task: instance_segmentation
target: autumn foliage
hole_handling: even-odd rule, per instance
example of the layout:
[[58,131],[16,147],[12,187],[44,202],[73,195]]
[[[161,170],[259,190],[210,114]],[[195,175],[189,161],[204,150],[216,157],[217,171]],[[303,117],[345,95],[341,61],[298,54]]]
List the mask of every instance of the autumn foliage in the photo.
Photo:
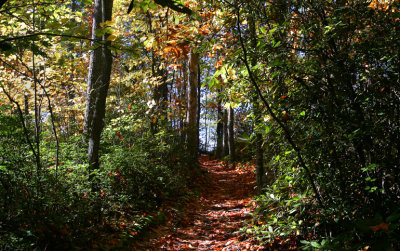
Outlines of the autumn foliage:
[[[400,190],[400,67],[400,4],[399,0],[319,1],[289,0],[181,1],[159,0],[113,1],[112,17],[92,31],[94,11],[101,11],[89,0],[50,1],[46,0],[25,1],[7,0],[0,3],[0,249],[38,250],[43,249],[144,249],[149,248],[222,250],[303,249],[399,250],[400,215],[399,206]],[[87,89],[91,54],[98,48],[104,49],[112,66],[109,85],[102,94],[105,117],[90,127],[99,127],[95,169],[88,162],[88,139],[84,125],[85,110],[94,111],[87,98],[100,88]]]

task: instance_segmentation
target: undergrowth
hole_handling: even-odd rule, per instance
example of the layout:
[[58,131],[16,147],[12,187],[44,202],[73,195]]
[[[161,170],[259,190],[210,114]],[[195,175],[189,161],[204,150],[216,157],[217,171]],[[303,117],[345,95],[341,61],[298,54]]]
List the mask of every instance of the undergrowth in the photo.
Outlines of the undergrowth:
[[[72,249],[77,250],[118,248],[141,235],[147,229],[166,220],[162,205],[171,200],[183,200],[192,194],[187,187],[187,167],[183,165],[186,157],[184,151],[175,151],[180,146],[179,137],[165,131],[154,134],[142,130],[140,137],[127,131],[121,139],[112,127],[108,127],[103,135],[101,169],[90,173],[85,162],[85,154],[81,136],[68,136],[68,143],[60,143],[60,161],[56,168],[54,160],[55,150],[54,140],[44,132],[41,141],[41,167],[36,166],[23,135],[19,120],[9,116],[2,116],[0,134],[2,142],[0,152],[0,248],[6,250],[39,250]],[[97,189],[93,189],[94,180],[97,184]]]

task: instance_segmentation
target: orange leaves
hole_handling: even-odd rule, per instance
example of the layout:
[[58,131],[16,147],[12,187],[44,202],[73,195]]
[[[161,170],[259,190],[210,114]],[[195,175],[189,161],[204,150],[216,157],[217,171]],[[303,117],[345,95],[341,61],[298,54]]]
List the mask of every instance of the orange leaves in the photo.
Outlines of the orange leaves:
[[222,60],[217,60],[214,65],[215,65],[215,66],[217,69],[223,65],[223,64]]
[[200,34],[205,36],[209,35],[210,31],[209,29],[209,25],[206,24],[206,25],[200,27],[199,32]]
[[176,44],[175,42],[169,42],[167,46],[163,49],[162,54],[163,58],[165,59],[169,59],[173,58],[175,59],[179,59],[183,57],[187,57],[188,53],[190,50],[190,49],[187,43],[180,43]]
[[383,231],[387,231],[389,229],[390,225],[390,224],[385,222],[381,222],[381,223],[375,226],[370,226],[370,230],[372,230],[374,232]]
[[209,160],[207,156],[202,156],[200,160],[202,167],[209,175],[207,179],[200,180],[202,189],[202,195],[187,204],[181,211],[182,216],[178,227],[174,226],[166,227],[165,232],[153,231],[158,234],[157,239],[151,240],[146,244],[140,243],[140,250],[145,250],[149,249],[154,250],[164,249],[171,250],[264,250],[254,240],[243,240],[239,235],[226,238],[229,235],[238,230],[244,224],[244,220],[249,218],[249,214],[255,207],[255,202],[251,200],[254,184],[250,183],[254,180],[254,168],[242,164],[240,169],[227,168],[217,160]]
[[163,56],[164,59],[166,59],[170,56],[175,56],[173,57],[180,58],[182,54],[182,52],[175,46],[168,46],[164,48],[163,51],[164,52],[162,56]]
[[389,9],[389,5],[391,1],[389,0],[375,0],[371,1],[371,2],[369,6],[370,8],[376,10],[380,10],[387,11]]
[[120,132],[118,130],[116,133],[117,137],[118,135],[119,140],[121,140],[122,142],[123,138],[124,137],[122,137]]
[[218,105],[214,102],[209,102],[207,106],[208,108],[213,109],[217,109],[218,107]]

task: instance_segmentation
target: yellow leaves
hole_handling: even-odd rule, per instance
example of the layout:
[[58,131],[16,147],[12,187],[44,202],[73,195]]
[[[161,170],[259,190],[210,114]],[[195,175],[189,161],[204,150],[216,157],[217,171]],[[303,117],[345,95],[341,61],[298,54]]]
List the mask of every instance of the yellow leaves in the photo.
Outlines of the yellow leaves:
[[[229,107],[233,107],[231,108],[235,109],[239,107],[241,103],[235,102],[228,102],[224,104],[224,107],[227,109],[229,109]],[[230,98],[233,98],[232,94]]]
[[103,27],[107,27],[115,25],[115,22],[111,20],[108,20],[99,24],[101,28],[102,27],[103,29]]
[[212,48],[213,52],[214,52],[218,50],[224,49],[222,48],[224,47],[220,44],[215,44],[215,46],[214,44]]
[[68,18],[63,18],[60,20],[62,24],[68,23],[67,22],[71,19]]
[[223,16],[223,12],[219,9],[218,8],[215,12],[215,16],[219,17],[222,16]]
[[272,120],[272,117],[269,115],[265,115],[264,118],[264,122],[266,122]]
[[157,45],[157,42],[156,42],[154,37],[149,37],[151,38],[147,38],[144,42],[145,43],[143,43],[146,49],[149,50]]
[[108,36],[107,39],[109,41],[115,41],[117,37],[114,35],[112,34]]
[[[141,37],[139,41],[142,43],[143,43],[148,39],[146,38],[148,37],[145,36]],[[127,33],[126,35],[128,35]]]
[[234,81],[238,79],[237,74],[236,76],[236,71],[233,69],[232,69],[228,71],[229,76],[233,81],[234,79]]

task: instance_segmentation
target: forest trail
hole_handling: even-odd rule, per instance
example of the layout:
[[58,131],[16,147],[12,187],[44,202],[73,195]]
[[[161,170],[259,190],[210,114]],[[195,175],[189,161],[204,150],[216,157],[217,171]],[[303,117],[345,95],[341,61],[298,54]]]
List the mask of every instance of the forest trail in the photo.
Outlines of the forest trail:
[[235,169],[225,166],[220,160],[210,160],[208,156],[202,155],[200,159],[201,168],[208,173],[208,178],[204,181],[202,195],[186,205],[183,210],[182,215],[178,223],[173,223],[174,219],[169,220],[166,225],[159,227],[153,231],[157,233],[157,237],[141,243],[137,243],[137,247],[132,250],[222,250],[226,251],[235,250],[263,250],[263,247],[259,246],[251,240],[246,240],[235,232],[245,225],[245,221],[250,218],[250,213],[256,208],[252,203],[251,198],[254,193],[255,180],[254,175],[253,168],[248,167]]

